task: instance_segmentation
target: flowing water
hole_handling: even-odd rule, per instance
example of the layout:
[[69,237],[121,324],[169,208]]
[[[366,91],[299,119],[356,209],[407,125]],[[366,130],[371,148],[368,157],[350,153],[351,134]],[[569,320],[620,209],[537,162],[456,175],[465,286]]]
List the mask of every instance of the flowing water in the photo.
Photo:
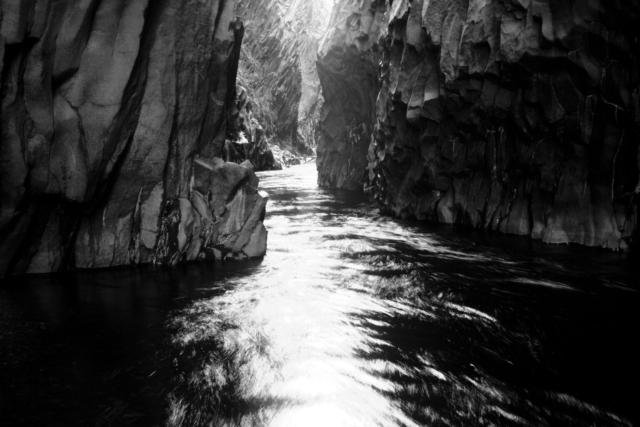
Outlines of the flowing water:
[[364,196],[316,188],[315,165],[302,165],[280,172],[261,173],[261,187],[272,195],[268,207],[269,251],[264,260],[187,265],[174,268],[130,268],[10,280],[0,286],[0,425],[7,426],[156,426],[389,426],[564,425],[598,426],[637,425],[640,420],[639,277],[637,258],[576,247],[543,245],[520,238],[380,217]]

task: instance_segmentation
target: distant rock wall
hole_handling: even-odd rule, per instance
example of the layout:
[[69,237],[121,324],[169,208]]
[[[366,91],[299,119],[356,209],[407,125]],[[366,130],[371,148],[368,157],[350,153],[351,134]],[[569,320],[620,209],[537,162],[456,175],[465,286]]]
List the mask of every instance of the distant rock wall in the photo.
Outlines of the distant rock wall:
[[329,12],[322,1],[294,0],[245,0],[239,3],[238,13],[247,28],[241,56],[239,82],[247,89],[256,120],[261,124],[267,137],[280,147],[297,151],[303,154],[311,154],[315,144],[315,128],[318,120],[321,102],[320,87],[315,64],[319,42],[328,22]]
[[93,268],[146,262],[173,263],[232,252],[241,256],[258,253],[266,234],[261,222],[267,195],[256,192],[257,181],[250,166],[225,165],[218,159],[224,146],[228,108],[235,96],[236,72],[244,26],[235,17],[236,0],[93,0],[65,1],[40,0],[0,1],[1,112],[0,171],[0,275],[59,271],[70,268]]
[[253,114],[253,107],[246,89],[238,85],[236,92],[237,94],[229,115],[230,124],[228,134],[230,138],[225,143],[224,156],[226,160],[238,163],[248,160],[257,171],[282,170],[282,165],[275,157],[266,137],[264,129]]
[[[540,239],[550,243],[571,243],[625,250],[637,235],[640,192],[640,44],[639,40],[640,10],[639,0],[621,1],[587,0],[566,1],[562,0],[338,0],[318,65],[325,101],[318,164],[321,185],[355,189],[363,185],[375,196],[383,210],[398,216],[462,224]],[[374,107],[369,100],[372,89],[377,100]],[[361,164],[366,149],[366,176]]]

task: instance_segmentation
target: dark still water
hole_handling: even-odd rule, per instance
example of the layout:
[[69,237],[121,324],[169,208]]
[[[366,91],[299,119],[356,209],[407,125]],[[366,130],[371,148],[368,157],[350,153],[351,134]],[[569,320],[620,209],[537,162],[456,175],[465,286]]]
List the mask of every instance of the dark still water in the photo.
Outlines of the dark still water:
[[317,189],[314,165],[303,165],[281,172],[262,173],[262,187],[272,195],[268,207],[269,253],[262,261],[194,264],[171,269],[147,267],[5,281],[0,288],[0,426],[410,426],[626,426],[640,423],[640,293],[640,271],[636,258],[575,247],[541,245],[524,239],[379,217],[364,197]]

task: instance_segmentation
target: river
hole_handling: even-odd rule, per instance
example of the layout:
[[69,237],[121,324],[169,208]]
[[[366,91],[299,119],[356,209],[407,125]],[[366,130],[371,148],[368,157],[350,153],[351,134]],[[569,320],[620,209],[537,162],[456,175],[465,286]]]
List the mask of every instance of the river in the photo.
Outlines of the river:
[[260,174],[262,188],[270,193],[266,225],[269,230],[268,253],[263,260],[191,264],[173,268],[139,267],[5,280],[0,287],[0,425],[5,426],[361,426],[539,426],[626,426],[640,423],[640,352],[637,345],[640,334],[640,270],[637,257],[572,246],[549,246],[523,238],[379,216],[365,196],[317,188],[314,163]]

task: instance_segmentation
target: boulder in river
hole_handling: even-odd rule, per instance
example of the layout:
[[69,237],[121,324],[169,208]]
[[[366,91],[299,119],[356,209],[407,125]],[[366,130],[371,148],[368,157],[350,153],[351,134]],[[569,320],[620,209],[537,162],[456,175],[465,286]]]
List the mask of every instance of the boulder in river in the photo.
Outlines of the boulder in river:
[[[183,261],[193,261],[205,258],[224,258],[228,255],[236,256],[242,254],[252,257],[264,256],[266,249],[266,239],[258,249],[251,236],[264,234],[264,218],[269,194],[257,190],[258,180],[249,161],[240,165],[215,158],[211,161],[200,159],[194,160],[192,198],[179,198],[166,201],[163,209],[155,211],[156,215],[162,212],[157,219],[160,225],[153,230],[143,228],[148,219],[139,230],[146,235],[134,236],[134,242],[130,248],[130,256],[138,262],[152,262],[170,265]],[[102,249],[110,242],[100,242],[89,227],[80,227],[76,250],[76,266],[80,268],[92,268],[105,265],[111,260]]]

